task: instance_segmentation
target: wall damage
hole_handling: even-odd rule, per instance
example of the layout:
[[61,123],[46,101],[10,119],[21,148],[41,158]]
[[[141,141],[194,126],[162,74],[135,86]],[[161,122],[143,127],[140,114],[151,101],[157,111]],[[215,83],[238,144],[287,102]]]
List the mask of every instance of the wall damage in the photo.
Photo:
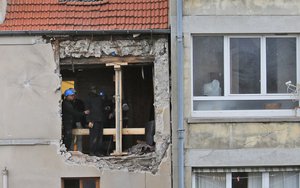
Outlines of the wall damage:
[[67,163],[71,164],[86,165],[92,165],[100,169],[128,170],[129,171],[148,171],[154,174],[157,172],[162,161],[166,157],[171,158],[165,153],[169,149],[170,141],[170,136],[169,87],[169,67],[168,44],[167,39],[163,38],[158,38],[156,39],[143,39],[100,40],[92,40],[88,39],[78,40],[62,40],[59,44],[59,56],[60,60],[68,58],[78,59],[97,58],[100,60],[102,56],[117,57],[136,56],[143,57],[150,56],[154,57],[154,74],[153,72],[154,96],[155,122],[155,133],[154,140],[156,144],[154,152],[146,152],[141,154],[141,148],[136,148],[136,151],[126,156],[114,157],[99,157],[91,156],[76,152],[67,152],[63,144],[59,151],[64,157]]

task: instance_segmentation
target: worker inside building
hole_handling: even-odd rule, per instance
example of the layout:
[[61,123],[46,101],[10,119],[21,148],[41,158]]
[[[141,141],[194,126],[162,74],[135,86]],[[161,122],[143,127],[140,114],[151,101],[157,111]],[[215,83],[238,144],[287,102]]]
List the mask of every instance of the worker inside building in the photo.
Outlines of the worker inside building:
[[[121,94],[116,95],[116,78],[114,68],[101,67],[81,67],[71,68],[63,66],[61,72],[63,80],[62,84],[63,102],[62,108],[63,122],[63,141],[68,151],[77,151],[94,156],[107,156],[113,154],[119,146],[116,143],[118,139],[121,143],[122,151],[126,151],[136,144],[144,143],[150,146],[154,146],[153,138],[154,132],[153,82],[152,77],[152,66],[141,67],[137,66],[127,67],[122,70],[123,76],[121,80],[123,84],[121,87]],[[117,132],[116,122],[122,122],[121,128],[128,129],[128,135],[122,135],[118,137]],[[72,103],[72,109],[66,110]],[[72,114],[72,120],[66,118]],[[144,132],[138,132],[143,128]],[[122,121],[116,121],[116,118]]]

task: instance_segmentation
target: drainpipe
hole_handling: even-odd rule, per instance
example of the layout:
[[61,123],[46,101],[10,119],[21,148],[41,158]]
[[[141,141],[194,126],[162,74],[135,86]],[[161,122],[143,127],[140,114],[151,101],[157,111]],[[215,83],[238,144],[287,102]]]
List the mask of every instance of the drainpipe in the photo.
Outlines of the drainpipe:
[[2,170],[2,174],[3,178],[2,177],[3,181],[2,180],[3,183],[3,188],[8,188],[8,171],[6,167],[4,168],[6,169]]
[[183,95],[184,91],[183,84],[183,42],[182,21],[182,1],[184,0],[177,0],[177,83],[178,83],[177,87],[178,91],[177,90],[178,95],[177,102],[178,106],[177,110],[178,110],[177,118],[178,126],[177,132],[178,142],[178,188],[184,188],[184,157],[184,129],[183,122],[184,124],[183,117]]

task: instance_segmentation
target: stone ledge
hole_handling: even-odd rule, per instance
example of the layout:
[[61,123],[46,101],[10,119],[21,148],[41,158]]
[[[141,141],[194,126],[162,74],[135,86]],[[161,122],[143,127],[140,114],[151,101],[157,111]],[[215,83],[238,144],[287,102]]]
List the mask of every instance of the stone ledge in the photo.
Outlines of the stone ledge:
[[239,118],[235,117],[231,117],[225,118],[227,117],[222,118],[216,117],[218,118],[203,118],[189,117],[191,118],[186,118],[186,122],[189,124],[206,123],[255,123],[259,122],[263,123],[278,122],[300,122],[300,117],[275,117],[271,118],[267,117],[250,117],[252,118],[246,117],[241,117]]

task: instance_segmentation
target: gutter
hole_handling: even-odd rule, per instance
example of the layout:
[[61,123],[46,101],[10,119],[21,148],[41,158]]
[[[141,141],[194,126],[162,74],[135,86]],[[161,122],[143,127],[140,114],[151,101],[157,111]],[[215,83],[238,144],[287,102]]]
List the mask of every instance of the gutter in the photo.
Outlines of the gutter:
[[98,35],[125,34],[170,34],[172,30],[168,29],[150,29],[146,30],[49,30],[41,31],[43,30],[28,31],[30,30],[24,31],[0,31],[0,36],[22,36],[27,35],[31,36],[38,35]]

